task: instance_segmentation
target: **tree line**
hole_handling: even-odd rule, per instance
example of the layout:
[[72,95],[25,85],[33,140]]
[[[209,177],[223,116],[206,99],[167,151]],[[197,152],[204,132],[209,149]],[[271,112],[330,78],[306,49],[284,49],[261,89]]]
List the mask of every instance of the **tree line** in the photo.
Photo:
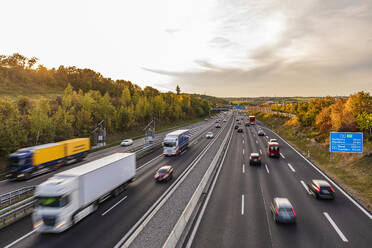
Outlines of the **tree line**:
[[353,94],[348,97],[326,97],[313,99],[307,102],[300,102],[287,104],[279,106],[275,105],[271,105],[271,108],[276,111],[278,110],[284,112],[295,114],[297,116],[288,122],[288,124],[306,127],[312,127],[316,129],[323,138],[328,137],[330,131],[348,131],[352,132],[361,131],[365,133],[366,137],[371,138],[372,118],[372,96],[367,92],[363,91]]
[[92,70],[61,66],[57,69],[47,69],[40,65],[34,69],[37,58],[28,59],[18,53],[11,56],[0,56],[0,82],[8,81],[15,84],[21,81],[27,88],[27,84],[37,84],[41,87],[64,87],[63,95],[56,97],[32,99],[26,96],[20,96],[16,99],[6,97],[0,100],[0,157],[4,157],[18,148],[58,141],[76,137],[87,137],[92,135],[92,131],[97,127],[97,123],[103,120],[108,133],[117,133],[137,128],[141,128],[154,118],[161,123],[171,123],[177,120],[188,120],[207,115],[213,103],[198,96],[181,93],[178,86],[177,94],[171,92],[163,93],[152,87],[147,87],[143,89],[129,81],[109,79]]

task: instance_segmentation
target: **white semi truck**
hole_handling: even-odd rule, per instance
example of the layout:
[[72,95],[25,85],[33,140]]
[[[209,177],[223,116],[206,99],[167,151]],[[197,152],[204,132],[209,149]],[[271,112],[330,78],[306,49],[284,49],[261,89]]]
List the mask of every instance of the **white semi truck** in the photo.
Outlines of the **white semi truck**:
[[37,187],[35,193],[37,204],[32,216],[34,228],[38,232],[61,232],[67,229],[97,209],[100,202],[106,199],[111,195],[117,195],[125,188],[126,184],[132,180],[135,176],[136,170],[136,158],[134,153],[116,153],[111,155],[85,164],[57,174],[38,186]]
[[167,134],[162,144],[163,144],[163,154],[166,156],[175,156],[177,155],[187,148],[189,144],[190,134],[189,130],[177,130]]

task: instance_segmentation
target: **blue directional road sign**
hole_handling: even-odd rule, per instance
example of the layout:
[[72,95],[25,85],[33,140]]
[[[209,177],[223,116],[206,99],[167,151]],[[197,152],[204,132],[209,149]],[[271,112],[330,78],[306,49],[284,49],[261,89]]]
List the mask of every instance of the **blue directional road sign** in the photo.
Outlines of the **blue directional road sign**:
[[331,132],[330,135],[330,152],[334,152],[353,153],[362,153],[363,151],[363,133],[353,132]]
[[246,110],[246,108],[242,106],[239,105],[235,107],[235,109],[244,110]]

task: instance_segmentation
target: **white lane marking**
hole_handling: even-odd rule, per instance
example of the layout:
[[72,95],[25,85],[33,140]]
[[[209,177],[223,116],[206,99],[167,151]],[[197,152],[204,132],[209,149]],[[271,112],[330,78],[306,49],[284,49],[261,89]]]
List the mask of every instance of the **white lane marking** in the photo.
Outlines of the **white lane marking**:
[[100,216],[102,216],[106,215],[106,214],[119,204],[124,200],[127,199],[127,196],[126,196],[123,198],[111,207],[107,210]]
[[152,159],[135,170],[139,170],[152,162],[160,157],[164,156],[165,155],[161,154],[156,157]]
[[26,234],[18,239],[14,241],[8,245],[3,248],[7,248],[11,247],[20,241],[24,239],[33,234],[36,230],[34,230]]
[[244,145],[244,138],[242,142]]
[[258,144],[258,141],[256,139],[256,144]]
[[244,193],[242,196],[241,210],[241,215],[244,215]]
[[259,150],[261,155],[262,155],[262,150],[261,149]]
[[268,174],[269,174],[269,170],[267,164],[265,164],[265,167]]
[[348,242],[347,238],[344,235],[333,220],[329,215],[327,212],[323,212],[323,213],[327,219],[333,227],[342,240],[344,242]]
[[367,211],[357,202],[347,193],[331,179],[324,173],[315,165],[305,157],[299,152],[291,145],[284,139],[273,131],[265,127],[264,128],[274,133],[284,142],[290,147],[300,156],[307,162],[317,171],[324,177],[334,185],[340,192],[344,194],[345,198],[346,197],[357,207],[370,219],[372,219],[372,214],[371,214]]
[[268,136],[264,136],[268,139],[270,138]]
[[304,181],[302,180],[300,181],[303,186],[307,192],[309,195],[310,193],[308,187]]
[[285,159],[285,157],[281,152],[280,154],[283,159]]
[[244,154],[244,148],[243,150],[243,156]]
[[295,172],[295,170],[289,162],[288,164],[289,168],[294,172]]
[[243,173],[245,173],[245,164],[243,164],[242,169]]

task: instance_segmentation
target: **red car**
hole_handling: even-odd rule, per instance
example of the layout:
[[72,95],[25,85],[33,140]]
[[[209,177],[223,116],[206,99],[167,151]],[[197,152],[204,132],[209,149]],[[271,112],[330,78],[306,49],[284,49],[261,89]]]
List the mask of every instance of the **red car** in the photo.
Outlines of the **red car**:
[[279,158],[280,156],[280,151],[279,144],[276,142],[269,142],[268,145],[268,156],[271,157],[275,157]]
[[172,180],[173,176],[173,170],[172,166],[161,166],[163,167],[159,168],[154,177],[157,182],[160,182]]

